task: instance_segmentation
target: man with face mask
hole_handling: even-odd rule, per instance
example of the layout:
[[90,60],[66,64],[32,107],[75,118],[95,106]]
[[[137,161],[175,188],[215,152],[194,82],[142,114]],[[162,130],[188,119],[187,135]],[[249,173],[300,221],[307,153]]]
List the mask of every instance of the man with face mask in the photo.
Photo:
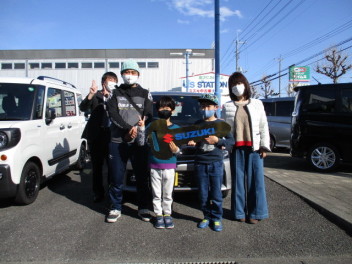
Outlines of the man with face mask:
[[137,124],[142,119],[146,119],[146,124],[151,120],[152,114],[152,97],[148,90],[141,87],[137,82],[140,74],[140,70],[138,64],[133,60],[128,60],[123,63],[121,69],[121,74],[124,82],[118,89],[114,90],[112,98],[108,103],[108,111],[112,122],[111,129],[111,142],[109,146],[109,170],[111,173],[111,179],[109,191],[109,195],[111,200],[111,209],[105,220],[110,223],[115,222],[121,216],[123,188],[123,182],[128,159],[130,159],[137,182],[138,212],[138,216],[144,221],[150,221],[151,217],[148,209],[151,202],[151,195],[149,187],[149,174],[147,155],[147,146],[139,146],[135,141],[137,134]]
[[94,196],[93,199],[94,202],[100,202],[104,199],[105,193],[103,185],[103,170],[104,160],[107,162],[110,138],[110,128],[109,130],[110,122],[106,108],[106,104],[112,94],[112,90],[117,86],[117,75],[112,72],[107,72],[102,77],[101,83],[103,89],[98,91],[98,87],[95,81],[93,80],[89,93],[79,106],[80,110],[87,113],[90,112],[90,117],[84,130],[82,137],[87,139],[90,152],[92,167],[93,180],[92,184]]

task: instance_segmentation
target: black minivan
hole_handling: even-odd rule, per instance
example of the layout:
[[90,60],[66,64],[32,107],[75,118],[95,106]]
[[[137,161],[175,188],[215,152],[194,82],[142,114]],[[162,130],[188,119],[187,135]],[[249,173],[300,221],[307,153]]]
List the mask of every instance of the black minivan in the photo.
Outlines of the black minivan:
[[292,114],[291,149],[291,155],[294,157],[306,157],[308,161],[314,169],[323,172],[335,169],[341,161],[352,162],[352,83],[330,84],[306,86],[297,87],[297,92],[294,110]]

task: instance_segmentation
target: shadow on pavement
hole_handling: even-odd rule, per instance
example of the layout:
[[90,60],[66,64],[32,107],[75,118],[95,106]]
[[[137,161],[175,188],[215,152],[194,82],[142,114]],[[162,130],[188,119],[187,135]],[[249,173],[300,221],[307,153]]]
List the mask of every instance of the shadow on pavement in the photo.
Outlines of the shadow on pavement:
[[53,192],[65,197],[70,200],[76,203],[87,207],[90,209],[102,214],[106,214],[107,208],[107,204],[105,201],[100,203],[94,203],[92,198],[93,194],[91,190],[91,177],[90,173],[88,174],[86,169],[80,171],[75,170],[62,174],[58,175],[44,183],[47,188]]

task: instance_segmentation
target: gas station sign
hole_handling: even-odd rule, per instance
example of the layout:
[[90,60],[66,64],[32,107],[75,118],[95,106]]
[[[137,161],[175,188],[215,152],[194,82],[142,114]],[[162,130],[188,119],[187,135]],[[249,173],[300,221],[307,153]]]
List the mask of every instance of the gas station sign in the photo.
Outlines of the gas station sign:
[[292,82],[309,82],[310,80],[310,67],[308,66],[294,66],[289,68],[289,81]]

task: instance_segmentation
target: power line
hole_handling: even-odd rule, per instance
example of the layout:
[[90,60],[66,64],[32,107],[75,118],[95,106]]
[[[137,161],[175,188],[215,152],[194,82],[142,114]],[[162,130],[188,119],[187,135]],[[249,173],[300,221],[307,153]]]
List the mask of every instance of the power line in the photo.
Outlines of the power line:
[[[283,10],[289,6],[289,4],[294,0],[291,0],[288,2],[272,16],[269,18],[267,20],[259,29],[247,38],[244,40],[247,42],[256,35],[259,31],[263,29],[274,20],[275,20],[275,19]],[[244,37],[245,36],[241,37],[244,38]]]
[[[255,44],[262,38],[267,35],[267,34],[281,23],[286,19],[287,19],[290,14],[293,14],[294,10],[295,10],[306,0],[302,0],[298,3],[290,10],[283,16],[283,18],[278,21],[279,22],[272,25],[272,26],[261,35],[255,40],[250,43],[252,44],[247,45],[242,51],[246,50],[247,49]],[[277,14],[283,11],[291,2],[290,2],[286,4]],[[248,41],[247,39],[246,41]]]
[[285,54],[283,54],[283,57],[287,58],[307,49],[312,47],[317,44],[320,44],[321,42],[326,40],[348,29],[352,27],[352,20],[351,20],[341,25],[327,33],[299,47]]
[[[297,65],[299,65],[316,57],[322,55],[322,54],[327,52],[330,48],[327,48],[309,57],[291,65],[289,66]],[[269,81],[277,79],[288,74],[288,72],[283,74],[281,74],[280,73],[287,71],[289,67],[286,67],[286,69],[275,73],[267,76],[269,78],[274,77],[275,75],[276,77],[269,80]],[[335,45],[334,46],[334,47],[338,47],[351,41],[352,41],[352,37],[350,38],[345,40]],[[257,84],[254,83],[263,82],[260,80],[258,80],[251,83],[254,86],[256,86],[260,84],[261,83]],[[350,46],[346,48],[341,50],[340,52],[341,52],[352,47],[352,46]],[[323,58],[311,63],[312,64],[320,60],[325,59]],[[276,75],[280,74],[278,75],[280,76],[277,76]],[[308,65],[310,65],[309,63]]]
[[[241,50],[242,46],[238,49],[236,49],[236,53],[238,57],[241,51],[244,51],[246,50],[257,42],[264,36],[269,32],[279,25],[282,22],[291,14],[293,14],[294,10],[298,8],[297,7],[301,5],[304,0],[301,0],[299,3],[294,6],[291,10],[287,12],[281,20],[273,25],[259,37],[254,41],[243,49]],[[279,14],[283,12],[283,10],[287,8],[293,0],[291,0],[288,2],[272,16],[256,31],[244,41],[245,43],[253,37],[261,30],[271,23]],[[224,65],[226,62],[225,69],[231,62],[231,57],[228,57],[224,62],[223,60]],[[280,4],[281,0],[267,13],[268,14],[270,13]],[[267,6],[261,11],[263,11],[270,5],[272,1],[271,0]],[[252,31],[258,24],[263,21],[259,21],[254,27]],[[231,45],[226,52],[226,54],[228,53],[232,45]],[[249,34],[247,32],[246,34],[241,37],[243,38]],[[260,14],[258,14],[256,18],[260,16],[261,12]]]
[[[270,1],[258,14],[246,27],[240,34],[243,34],[253,23],[256,19],[260,17],[260,16],[267,8],[273,1],[274,0],[270,0]],[[221,59],[221,62],[223,62],[223,61],[231,49],[232,46],[235,42],[237,38],[238,40],[238,31],[237,33],[237,37],[235,38],[231,41],[229,46],[224,54]],[[275,8],[282,0],[280,0],[274,7],[274,8],[270,10],[266,15],[273,11]],[[229,60],[227,56],[226,63],[227,61],[227,65],[229,64],[228,61]],[[255,28],[261,21],[260,21],[253,27]],[[249,33],[247,33],[241,38],[243,38]],[[250,31],[249,32],[250,34]]]
[[256,19],[260,17],[260,16],[265,10],[273,1],[274,0],[272,0],[264,7],[265,8],[261,10],[258,14],[246,27],[241,33],[241,34],[245,34],[243,33],[253,24]]
[[[240,37],[243,39],[251,32],[252,30],[253,31],[255,27],[262,22],[264,21],[257,21],[259,22],[255,24],[255,25],[251,30],[251,31],[249,31],[249,33],[247,33]],[[268,10],[270,11],[266,13],[265,16],[267,16],[279,5],[282,0],[281,0],[270,10]],[[271,18],[270,18],[266,24],[264,26],[269,22]],[[258,30],[254,33],[255,34],[257,34],[255,33],[259,31]],[[263,27],[263,25],[260,29],[259,27],[259,30]],[[252,33],[251,37],[253,35]],[[293,0],[289,0],[291,1]]]
[[[310,48],[318,44],[321,44],[321,42],[325,41],[342,32],[352,27],[352,20],[349,21],[337,27],[325,34],[301,46],[282,55],[283,59],[287,59],[287,58],[297,54]],[[263,68],[268,69],[274,66],[274,62],[270,61],[267,65],[263,67],[255,73],[253,75],[257,74],[259,72],[265,71]]]

